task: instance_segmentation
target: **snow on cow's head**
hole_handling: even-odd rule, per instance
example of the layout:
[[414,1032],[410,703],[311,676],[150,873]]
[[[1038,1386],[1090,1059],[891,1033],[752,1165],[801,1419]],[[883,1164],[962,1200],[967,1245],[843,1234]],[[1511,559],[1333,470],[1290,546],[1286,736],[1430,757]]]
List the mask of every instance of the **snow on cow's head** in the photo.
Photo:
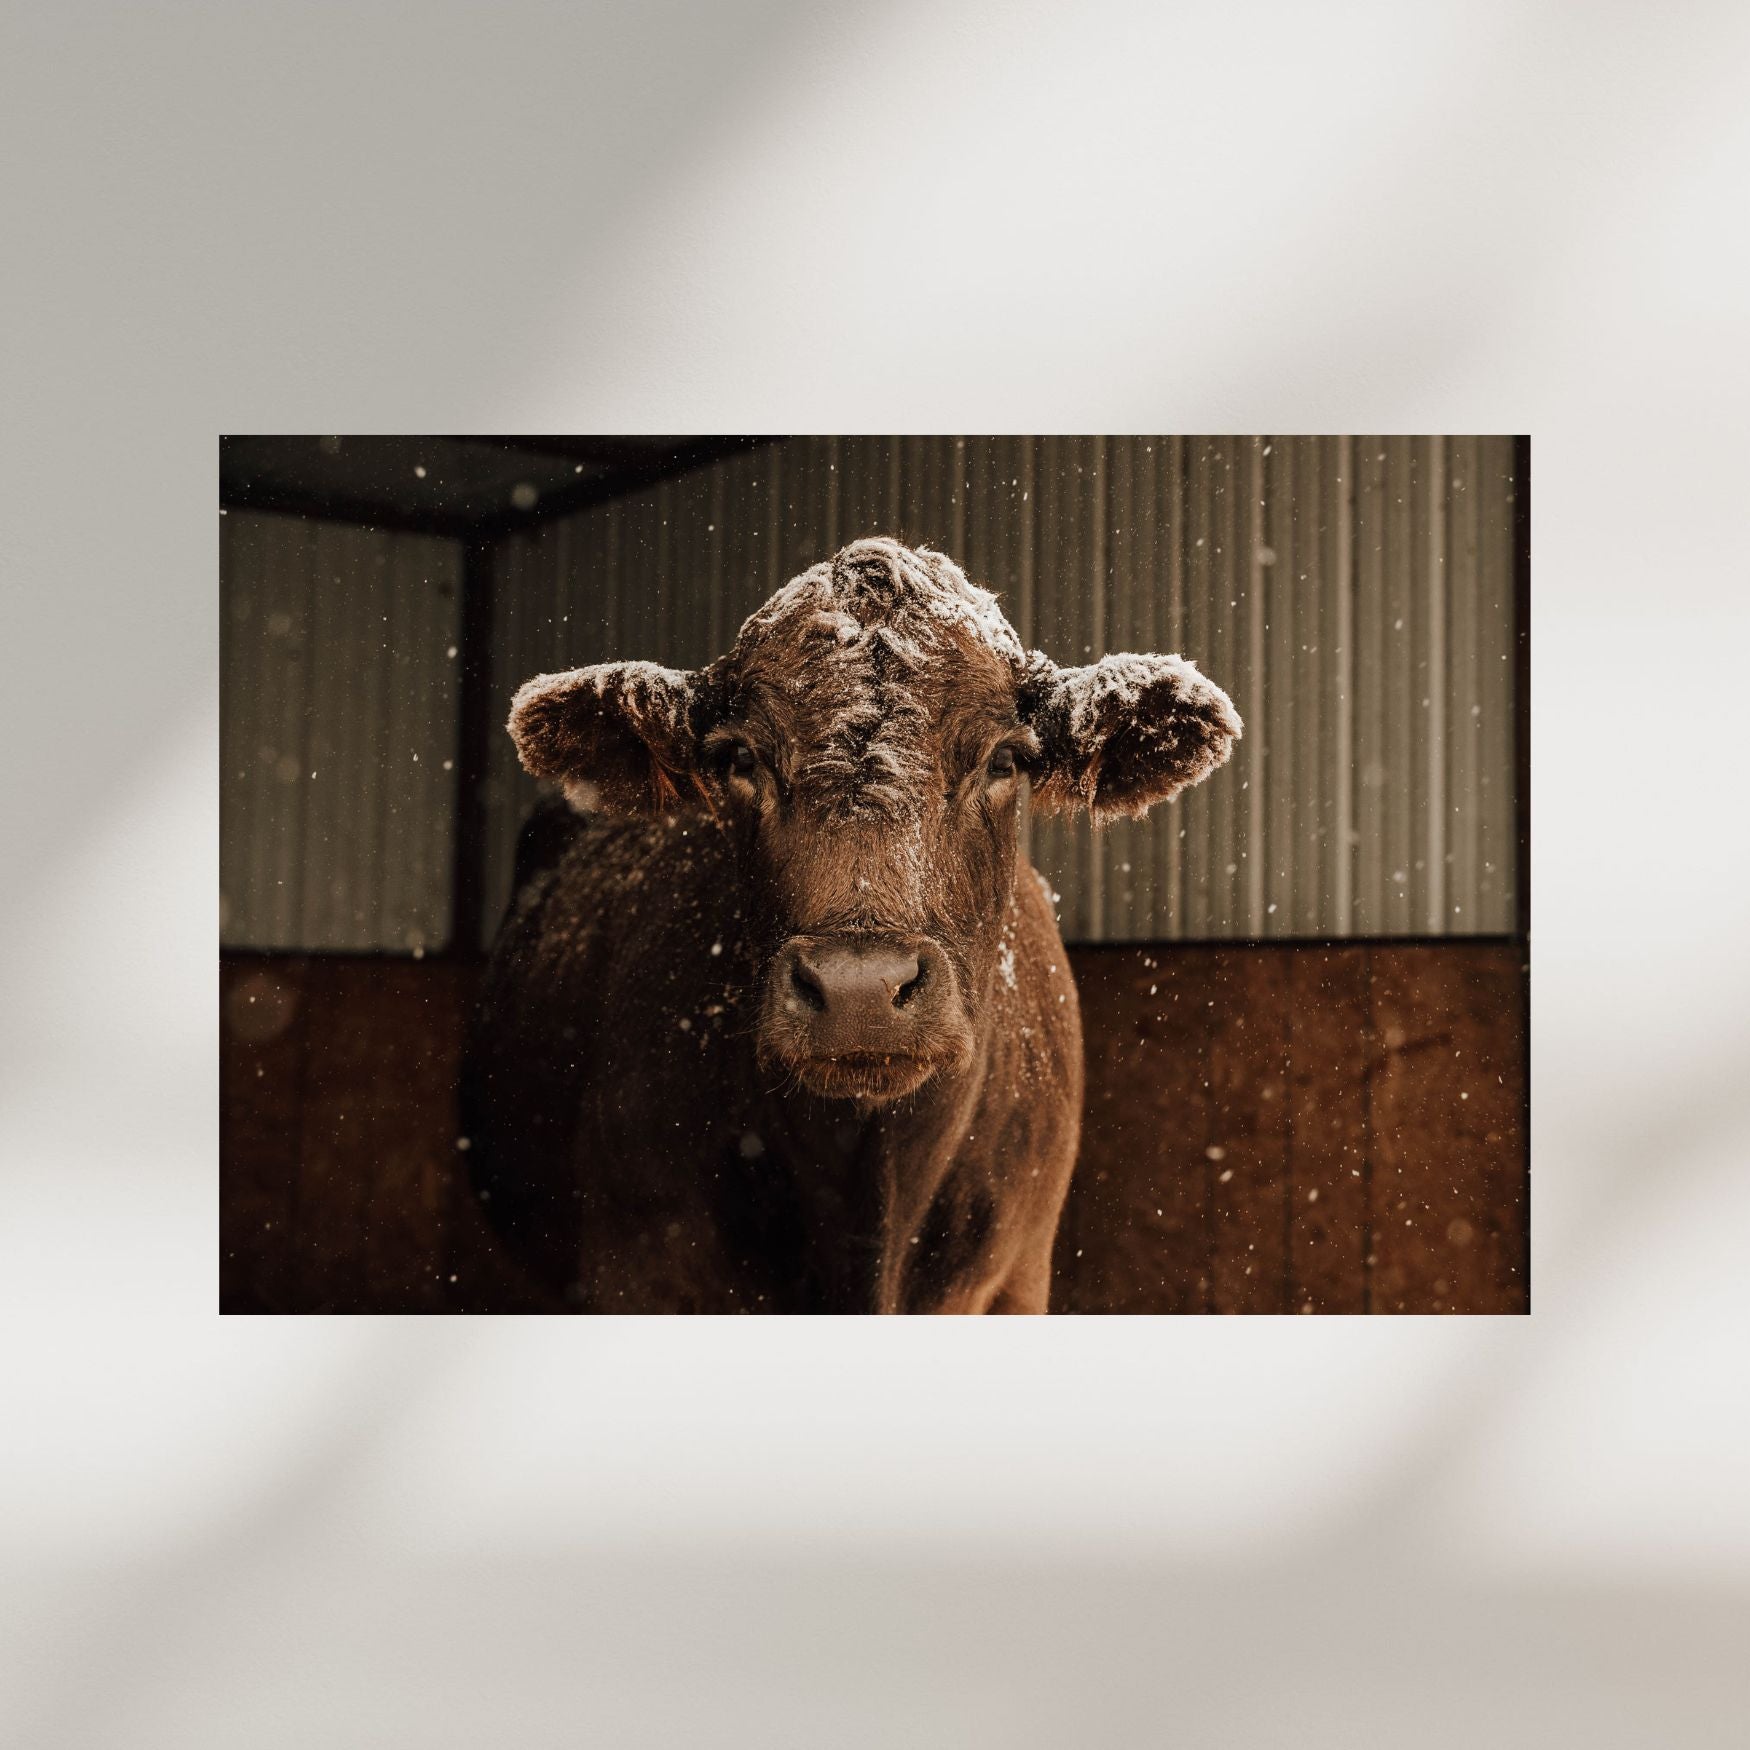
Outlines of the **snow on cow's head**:
[[690,673],[639,661],[607,663],[533,678],[517,692],[508,725],[526,771],[562,783],[577,806],[636,813],[691,802],[715,808],[742,790],[761,788],[826,820],[914,825],[975,764],[999,780],[1025,772],[1041,809],[1085,808],[1095,818],[1140,814],[1219,768],[1242,729],[1228,696],[1177,655],[1114,654],[1088,665],[1060,667],[1041,652],[1026,653],[992,593],[975,585],[942,553],[873,537],[852,543],[784,586],[745,622],[729,655]]

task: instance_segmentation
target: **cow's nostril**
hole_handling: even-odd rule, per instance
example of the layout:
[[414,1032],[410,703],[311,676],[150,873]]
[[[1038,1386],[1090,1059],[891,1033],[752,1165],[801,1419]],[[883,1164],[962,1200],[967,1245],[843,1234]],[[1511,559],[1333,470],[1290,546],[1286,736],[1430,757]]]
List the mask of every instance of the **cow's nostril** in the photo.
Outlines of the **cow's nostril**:
[[[915,1030],[921,1011],[935,1000],[931,995],[918,1005],[915,1000],[931,973],[933,956],[890,941],[853,938],[794,938],[773,968],[774,988],[781,1006],[805,1028],[814,1046],[830,1056],[832,1041],[841,1039],[841,1049],[876,1051]],[[900,1022],[894,1011],[915,1009]]]
[[791,961],[791,979],[793,987],[807,1005],[814,1010],[824,1012],[827,1007],[827,1001],[824,989],[811,969],[807,967],[801,956],[797,955]]

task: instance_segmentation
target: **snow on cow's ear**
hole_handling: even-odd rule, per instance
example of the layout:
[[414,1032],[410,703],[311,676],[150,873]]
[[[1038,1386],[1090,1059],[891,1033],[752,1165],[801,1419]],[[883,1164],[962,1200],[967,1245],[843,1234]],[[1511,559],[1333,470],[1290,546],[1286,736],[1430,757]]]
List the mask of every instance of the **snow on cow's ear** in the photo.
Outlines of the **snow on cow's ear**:
[[700,673],[673,670],[648,662],[628,661],[602,664],[531,678],[515,694],[508,725],[523,768],[535,777],[560,782],[575,807],[637,814],[669,806],[696,794],[696,716],[705,692]]
[[1193,662],[1176,655],[1111,654],[1090,665],[1062,669],[1041,653],[1032,653],[1020,689],[1020,713],[1039,738],[1042,752],[1033,764],[1034,804],[1047,811],[1085,806],[1096,820],[1117,815],[1136,816],[1210,775],[1226,760],[1243,727],[1228,695],[1199,672]]

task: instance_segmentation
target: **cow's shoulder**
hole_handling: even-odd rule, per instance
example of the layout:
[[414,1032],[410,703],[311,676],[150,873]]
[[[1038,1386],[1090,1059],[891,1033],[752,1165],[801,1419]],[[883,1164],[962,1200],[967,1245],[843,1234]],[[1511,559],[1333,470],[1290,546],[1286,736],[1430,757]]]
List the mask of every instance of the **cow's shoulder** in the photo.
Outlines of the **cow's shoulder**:
[[524,825],[517,848],[514,891],[504,925],[505,937],[539,937],[544,952],[556,947],[575,950],[626,945],[629,929],[662,931],[676,916],[696,913],[702,896],[727,897],[732,888],[727,847],[716,825],[695,815],[624,818],[578,816],[562,800],[539,808]]
[[641,1244],[681,1220],[694,1235],[692,1185],[713,1115],[726,1109],[727,1054],[741,1039],[730,984],[729,928],[737,902],[728,853],[715,829],[695,816],[597,820],[543,809],[526,828],[519,849],[521,882],[500,929],[482,985],[464,1063],[462,1100],[472,1176],[489,1216],[538,1276],[562,1280],[575,1266],[575,1222],[586,1218],[608,1254],[632,1236]]

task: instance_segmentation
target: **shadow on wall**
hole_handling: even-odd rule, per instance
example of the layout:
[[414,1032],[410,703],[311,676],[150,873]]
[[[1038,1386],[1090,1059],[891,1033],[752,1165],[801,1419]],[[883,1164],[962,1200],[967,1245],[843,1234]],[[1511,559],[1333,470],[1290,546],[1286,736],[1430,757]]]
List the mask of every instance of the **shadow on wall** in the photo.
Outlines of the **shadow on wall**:
[[[1511,943],[1448,942],[1375,946],[1266,945],[1079,948],[1071,951],[1083,1002],[1088,1074],[1083,1150],[1058,1240],[1052,1307],[1063,1312],[1519,1312],[1528,1309],[1523,952]],[[462,1032],[478,969],[469,962],[309,956],[230,956],[222,962],[221,1307],[229,1311],[541,1310],[495,1255],[471,1204],[453,1093]]]

